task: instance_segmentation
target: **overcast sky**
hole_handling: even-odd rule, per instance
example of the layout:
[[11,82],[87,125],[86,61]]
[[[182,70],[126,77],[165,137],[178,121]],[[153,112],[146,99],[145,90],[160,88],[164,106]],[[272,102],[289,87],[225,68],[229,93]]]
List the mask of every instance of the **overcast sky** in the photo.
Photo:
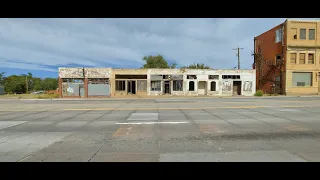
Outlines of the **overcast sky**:
[[251,68],[253,60],[251,53],[253,49],[253,38],[260,34],[285,21],[285,18],[271,19],[230,19],[201,19],[197,18],[191,19],[161,19],[157,18],[139,19],[68,19],[0,19],[0,71],[4,71],[9,74],[31,72],[42,77],[51,76],[57,76],[57,67],[100,67],[133,68],[141,67],[143,63],[142,57],[146,55],[162,54],[168,60],[181,66],[193,63],[203,63],[215,68],[231,69],[237,65],[236,51],[231,49],[239,47],[245,48],[240,52],[242,68]]

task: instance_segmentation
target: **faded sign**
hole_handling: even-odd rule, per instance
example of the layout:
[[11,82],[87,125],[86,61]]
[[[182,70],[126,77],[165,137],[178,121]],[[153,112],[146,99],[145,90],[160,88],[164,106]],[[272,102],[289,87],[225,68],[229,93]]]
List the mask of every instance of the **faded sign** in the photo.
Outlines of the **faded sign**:
[[245,81],[243,84],[243,91],[247,91],[251,92],[252,90],[252,81]]
[[222,91],[231,91],[231,82],[227,81],[224,81],[222,84]]

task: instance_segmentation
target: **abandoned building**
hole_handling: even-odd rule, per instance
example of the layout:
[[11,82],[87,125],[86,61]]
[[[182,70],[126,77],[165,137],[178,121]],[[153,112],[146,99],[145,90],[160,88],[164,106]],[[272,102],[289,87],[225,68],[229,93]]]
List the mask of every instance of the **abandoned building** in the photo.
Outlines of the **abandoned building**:
[[286,21],[254,38],[254,62],[253,66],[256,70],[256,89],[260,89],[269,94],[299,95],[304,94],[320,94],[320,81],[318,80],[320,77],[320,45],[320,20],[293,20],[287,19]]
[[59,89],[60,97],[66,98],[70,97],[74,97],[78,98],[82,97],[86,98],[99,97],[145,96],[173,95],[174,96],[232,96],[236,95],[251,96],[255,93],[255,85],[256,74],[255,70],[217,70],[183,69],[123,69],[101,68],[59,68]]

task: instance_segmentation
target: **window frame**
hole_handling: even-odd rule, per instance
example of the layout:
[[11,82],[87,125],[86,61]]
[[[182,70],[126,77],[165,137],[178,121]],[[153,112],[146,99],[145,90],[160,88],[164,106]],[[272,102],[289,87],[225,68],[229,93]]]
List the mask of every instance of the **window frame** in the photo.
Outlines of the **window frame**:
[[[161,81],[157,80],[153,81],[150,81],[150,91],[161,91]],[[154,82],[155,85],[153,86],[157,86],[158,83],[159,85],[159,87],[153,87],[155,88],[152,87]]]
[[[126,81],[124,80],[116,80],[115,85],[116,83],[115,90],[116,91],[126,91]],[[122,84],[119,82],[123,82],[123,85],[119,85]],[[123,89],[118,87],[125,87]]]
[[[309,29],[308,32],[308,39],[311,40],[315,40],[316,32],[316,30],[314,29]],[[311,35],[310,31],[313,30],[313,39],[310,38],[310,33]]]
[[[307,36],[306,38],[306,32],[307,34],[306,28],[300,28],[299,31],[299,39],[301,40],[306,40]],[[303,39],[301,35],[303,33],[300,33],[304,30],[305,31],[304,34],[304,39]]]
[[[183,80],[173,80],[173,85],[172,83],[173,87],[173,91],[183,91]],[[178,86],[177,82],[181,82],[181,87],[180,88],[182,89],[176,88],[178,87],[177,84]]]
[[[306,64],[306,57],[305,59],[306,53],[299,53],[299,64]],[[301,57],[304,57],[304,63],[300,63],[301,59]],[[303,54],[305,56],[300,56]]]
[[[297,62],[297,53],[295,52],[291,53],[290,54],[290,64],[296,64]],[[295,57],[294,62],[292,62],[292,60],[293,56],[292,56],[294,53]]]

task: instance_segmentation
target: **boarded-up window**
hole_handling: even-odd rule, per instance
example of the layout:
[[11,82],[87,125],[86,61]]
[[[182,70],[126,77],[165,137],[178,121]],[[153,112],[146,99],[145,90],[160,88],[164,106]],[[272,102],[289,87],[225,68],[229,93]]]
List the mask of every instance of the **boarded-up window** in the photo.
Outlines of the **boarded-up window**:
[[291,29],[290,32],[291,30],[292,39],[297,39],[297,28],[291,28]]
[[194,81],[190,81],[189,84],[189,91],[194,91],[195,89],[194,85]]
[[183,91],[183,80],[176,80],[174,81],[173,82],[173,91]]
[[292,76],[292,86],[312,86],[312,73],[308,72],[294,72]]
[[309,29],[309,40],[315,40],[315,29]]
[[314,64],[314,54],[308,54],[308,64]]
[[137,80],[137,91],[147,91],[147,80]]
[[219,75],[209,75],[208,78],[211,79],[219,79]]
[[151,91],[161,91],[161,81],[151,81]]
[[217,82],[213,81],[211,83],[211,89],[210,87],[211,91],[216,91],[216,83]]
[[290,58],[290,63],[295,64],[296,64],[296,58],[297,54],[295,53],[291,53],[290,56],[291,60]]
[[300,39],[305,40],[306,38],[306,29],[300,29]]
[[127,81],[116,80],[116,91],[125,91],[125,82]]
[[305,64],[305,53],[300,53],[299,56],[299,64]]

